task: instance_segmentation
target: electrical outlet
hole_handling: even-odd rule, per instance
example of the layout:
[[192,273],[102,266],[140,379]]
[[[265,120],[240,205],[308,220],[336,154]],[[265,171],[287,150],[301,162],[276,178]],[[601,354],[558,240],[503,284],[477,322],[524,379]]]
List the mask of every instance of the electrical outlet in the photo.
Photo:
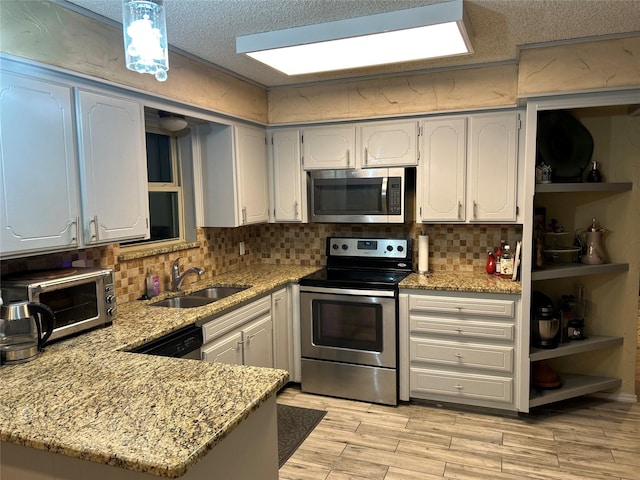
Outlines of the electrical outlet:
[[240,242],[239,243],[239,252],[240,256],[245,255],[245,245],[243,241],[242,241]]

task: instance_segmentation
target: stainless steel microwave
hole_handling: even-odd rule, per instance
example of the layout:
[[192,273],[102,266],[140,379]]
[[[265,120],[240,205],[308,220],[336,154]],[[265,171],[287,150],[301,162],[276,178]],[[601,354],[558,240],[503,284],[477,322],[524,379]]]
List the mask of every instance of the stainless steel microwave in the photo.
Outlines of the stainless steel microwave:
[[69,268],[40,271],[32,271],[8,276],[2,279],[2,300],[6,302],[26,300],[45,304],[53,310],[55,317],[54,330],[49,340],[59,339],[88,329],[111,324],[117,313],[113,270],[109,269],[73,267]]
[[321,170],[309,172],[308,192],[309,218],[311,222],[333,223],[408,223],[413,221],[415,194],[415,168],[374,168],[370,169],[332,170]]

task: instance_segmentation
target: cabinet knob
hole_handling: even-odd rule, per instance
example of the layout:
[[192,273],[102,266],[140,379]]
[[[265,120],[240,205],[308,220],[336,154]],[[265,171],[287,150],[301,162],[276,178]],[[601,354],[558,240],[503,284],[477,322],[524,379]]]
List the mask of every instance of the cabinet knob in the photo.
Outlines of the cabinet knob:
[[455,357],[459,359],[463,358],[462,357],[462,354],[458,353],[454,354]]
[[463,332],[463,329],[459,327],[456,327],[455,330],[456,332],[461,333]]

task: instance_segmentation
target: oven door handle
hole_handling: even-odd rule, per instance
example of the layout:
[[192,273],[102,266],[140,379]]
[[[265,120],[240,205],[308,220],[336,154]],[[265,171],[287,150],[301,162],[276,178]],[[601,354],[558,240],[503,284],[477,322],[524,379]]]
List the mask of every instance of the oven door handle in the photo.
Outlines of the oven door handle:
[[322,287],[304,286],[300,286],[300,293],[313,293],[330,294],[347,295],[377,297],[388,297],[392,298],[396,296],[395,291],[389,290],[375,290],[359,289],[337,288]]

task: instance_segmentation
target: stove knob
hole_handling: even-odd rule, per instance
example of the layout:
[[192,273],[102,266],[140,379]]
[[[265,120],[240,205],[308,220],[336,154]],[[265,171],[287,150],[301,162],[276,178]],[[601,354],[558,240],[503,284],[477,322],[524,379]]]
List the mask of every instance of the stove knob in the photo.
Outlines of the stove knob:
[[346,251],[348,249],[348,245],[347,244],[343,244],[342,247],[342,249]]
[[334,250],[338,250],[339,246],[338,248],[338,244],[333,244],[332,247]]
[[393,247],[392,245],[388,245],[386,248],[386,250],[390,252],[393,251]]
[[404,250],[404,247],[400,245],[397,247],[397,249],[400,253],[401,252]]

